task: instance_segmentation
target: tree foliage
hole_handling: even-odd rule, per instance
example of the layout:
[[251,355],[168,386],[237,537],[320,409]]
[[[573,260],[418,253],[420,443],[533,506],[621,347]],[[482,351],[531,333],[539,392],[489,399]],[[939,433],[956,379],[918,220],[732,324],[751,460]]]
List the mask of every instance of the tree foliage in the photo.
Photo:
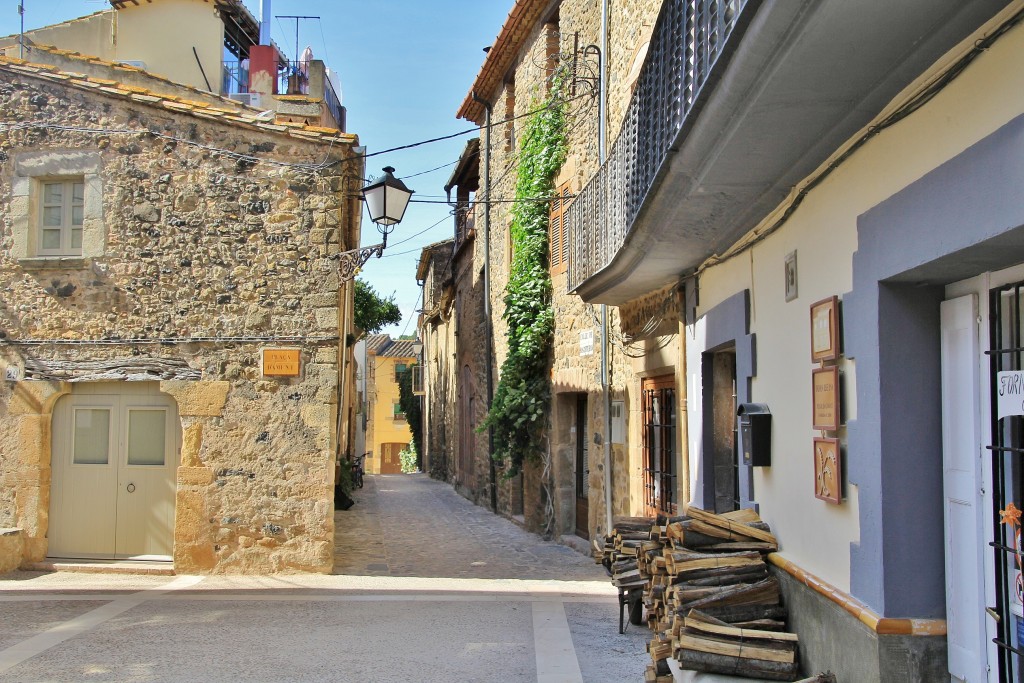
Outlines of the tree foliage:
[[357,279],[355,283],[354,310],[355,325],[366,334],[373,334],[378,332],[386,326],[400,324],[403,318],[400,308],[394,301],[394,295],[385,299],[378,294],[374,288],[363,280]]
[[483,428],[494,429],[495,460],[508,462],[507,476],[513,476],[521,470],[524,460],[535,460],[542,452],[550,401],[549,370],[554,328],[554,317],[551,303],[552,287],[548,266],[549,252],[548,238],[549,200],[554,194],[554,180],[566,157],[564,102],[560,99],[560,88],[555,86],[544,107],[527,119],[521,141],[511,228],[513,255],[504,299],[505,309],[503,316],[508,324],[508,355],[502,366],[499,382]]

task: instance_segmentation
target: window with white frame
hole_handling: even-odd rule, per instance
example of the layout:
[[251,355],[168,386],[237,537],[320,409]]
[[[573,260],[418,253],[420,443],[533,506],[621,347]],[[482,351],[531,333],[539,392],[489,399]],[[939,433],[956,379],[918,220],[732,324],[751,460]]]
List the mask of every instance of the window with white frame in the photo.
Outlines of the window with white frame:
[[107,239],[103,210],[101,171],[102,162],[99,152],[82,150],[39,150],[14,155],[14,172],[11,182],[10,209],[13,232],[12,255],[27,268],[58,264],[62,267],[79,267],[84,259],[103,256]]
[[48,179],[39,181],[39,193],[40,206],[38,215],[39,219],[38,250],[39,255],[82,255],[82,247],[84,207],[84,180],[80,177],[72,179]]

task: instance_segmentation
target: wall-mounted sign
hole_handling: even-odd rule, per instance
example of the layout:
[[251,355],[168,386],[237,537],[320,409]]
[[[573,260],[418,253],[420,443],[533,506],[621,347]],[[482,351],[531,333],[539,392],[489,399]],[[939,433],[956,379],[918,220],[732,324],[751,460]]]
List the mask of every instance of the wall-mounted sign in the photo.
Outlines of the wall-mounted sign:
[[838,307],[839,309],[838,297],[834,296],[811,305],[810,311],[811,325],[811,356],[813,362],[817,362],[837,359],[839,354]]
[[838,429],[840,424],[840,406],[839,375],[838,366],[829,367],[816,369],[812,371],[813,428],[819,430],[834,431]]
[[584,330],[580,332],[580,349],[579,356],[591,356],[594,352],[594,330]]
[[820,499],[833,504],[840,504],[842,496],[841,465],[840,445],[838,439],[830,438],[814,438],[814,460],[815,496]]
[[996,386],[998,419],[1015,415],[1024,415],[1024,371],[1003,371],[997,373],[997,382]]
[[267,377],[298,377],[300,373],[300,358],[301,350],[296,348],[266,348],[261,351],[261,360],[262,376]]
[[797,270],[797,251],[795,250],[785,256],[784,262],[785,294],[785,301],[789,302],[796,299],[798,295]]

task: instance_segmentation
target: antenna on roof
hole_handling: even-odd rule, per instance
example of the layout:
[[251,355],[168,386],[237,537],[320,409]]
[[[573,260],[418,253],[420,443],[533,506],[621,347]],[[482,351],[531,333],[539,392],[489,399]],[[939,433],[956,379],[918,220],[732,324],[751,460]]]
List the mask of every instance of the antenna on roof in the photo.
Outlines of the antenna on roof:
[[25,14],[24,5],[24,0],[19,0],[19,5],[18,10],[20,17],[19,49],[19,59],[24,59],[24,12]]

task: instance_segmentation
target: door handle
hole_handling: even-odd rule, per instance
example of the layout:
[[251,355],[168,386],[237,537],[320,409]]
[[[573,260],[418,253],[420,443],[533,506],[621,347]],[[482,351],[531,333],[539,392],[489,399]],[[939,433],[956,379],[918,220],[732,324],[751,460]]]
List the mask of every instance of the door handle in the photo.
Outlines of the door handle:
[[129,483],[126,488],[127,492],[130,493],[134,493],[134,492],[136,488],[134,484],[135,483]]

